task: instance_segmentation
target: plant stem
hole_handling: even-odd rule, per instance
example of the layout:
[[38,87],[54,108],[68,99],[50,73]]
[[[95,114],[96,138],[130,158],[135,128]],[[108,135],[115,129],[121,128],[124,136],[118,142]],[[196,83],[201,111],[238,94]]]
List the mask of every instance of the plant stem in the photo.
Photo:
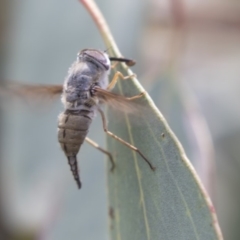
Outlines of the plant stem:
[[81,3],[82,3],[92,17],[100,32],[104,40],[106,47],[112,49],[116,56],[119,57],[121,56],[120,52],[116,44],[109,28],[102,14],[96,4],[93,0],[77,0]]

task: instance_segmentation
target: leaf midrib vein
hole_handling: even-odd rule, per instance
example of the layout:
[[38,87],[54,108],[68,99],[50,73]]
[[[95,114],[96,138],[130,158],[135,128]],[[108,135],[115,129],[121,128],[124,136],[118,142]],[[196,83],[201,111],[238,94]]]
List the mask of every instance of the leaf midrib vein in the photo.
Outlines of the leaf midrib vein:
[[[172,173],[167,162],[165,154],[162,147],[145,118],[144,117],[144,122],[145,122],[149,130],[155,141],[159,147],[161,152],[168,171],[172,179],[172,180],[176,187],[180,195],[182,201],[186,209],[189,213],[188,215],[193,228],[194,233],[197,239],[199,240],[199,238],[196,227],[193,220],[190,209],[189,210],[188,205]],[[141,180],[141,174],[137,159],[137,153],[134,151],[132,151],[134,160],[137,177],[140,193],[140,199],[142,204],[143,212],[143,217],[145,222],[145,226],[146,230],[147,240],[150,240],[150,230],[147,215],[146,209],[145,198]],[[125,116],[126,124],[131,144],[134,145],[133,135],[132,135],[130,122],[128,117],[126,113],[123,115]],[[119,81],[117,84],[121,93],[122,94],[123,94],[122,87],[121,83]],[[171,138],[172,140],[172,135],[168,132]],[[181,151],[178,147],[177,145],[176,147]],[[165,123],[164,126],[166,128]],[[160,121],[162,122],[161,118]]]
[[[150,230],[147,215],[146,211],[145,198],[142,186],[141,179],[140,175],[141,175],[139,166],[138,165],[137,157],[136,152],[132,150],[133,154],[134,162],[135,164],[135,168],[137,175],[138,182],[140,194],[140,201],[142,205],[143,211],[143,216],[146,230],[147,240],[150,240]],[[134,143],[133,137],[131,132],[131,128],[130,124],[129,119],[126,113],[124,115],[126,120],[128,132],[129,133],[130,143],[135,146]],[[118,84],[121,94],[123,94],[122,87],[120,83],[118,81]]]

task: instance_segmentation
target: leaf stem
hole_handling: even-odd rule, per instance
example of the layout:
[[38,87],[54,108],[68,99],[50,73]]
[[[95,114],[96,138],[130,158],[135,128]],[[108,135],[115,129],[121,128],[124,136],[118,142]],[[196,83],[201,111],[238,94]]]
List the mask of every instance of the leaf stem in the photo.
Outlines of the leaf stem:
[[106,47],[115,51],[111,51],[116,57],[120,57],[121,55],[119,50],[116,44],[109,28],[102,14],[96,4],[93,0],[77,0],[81,3],[82,3],[92,17],[100,32],[104,40]]

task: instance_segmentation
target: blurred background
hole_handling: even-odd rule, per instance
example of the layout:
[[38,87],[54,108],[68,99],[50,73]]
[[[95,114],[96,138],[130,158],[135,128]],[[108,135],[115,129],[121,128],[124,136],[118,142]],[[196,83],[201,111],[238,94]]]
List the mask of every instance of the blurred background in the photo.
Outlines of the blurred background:
[[[178,0],[122,1],[99,0],[97,2],[105,17],[122,54],[127,57],[136,59],[137,64],[133,69],[142,84],[150,94],[183,145],[212,199],[216,208],[225,239],[238,240],[240,235],[239,223],[240,215],[239,171],[240,167],[240,113],[239,109],[240,91],[240,3],[236,1],[196,0]],[[64,155],[61,150],[57,141],[57,116],[63,110],[60,101],[56,101],[45,108],[38,104],[34,109],[22,106],[13,106],[4,101],[0,109],[0,239],[7,240],[22,239],[60,240],[71,239],[108,239],[108,217],[105,156],[87,144],[83,145],[78,156],[83,186],[81,190],[77,190]],[[76,59],[77,52],[84,48],[105,49],[102,39],[91,18],[81,4],[76,0],[67,1],[47,0],[0,0],[0,67],[1,81],[11,80],[28,83],[56,84],[62,83],[72,62]],[[92,124],[89,136],[101,145],[105,146],[105,139],[99,117]]]

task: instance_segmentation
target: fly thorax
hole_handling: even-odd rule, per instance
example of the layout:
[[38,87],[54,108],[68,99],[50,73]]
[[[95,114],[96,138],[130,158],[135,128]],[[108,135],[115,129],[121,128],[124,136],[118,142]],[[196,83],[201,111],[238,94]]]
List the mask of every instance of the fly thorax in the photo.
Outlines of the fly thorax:
[[91,76],[92,78],[92,84],[94,84],[100,87],[101,88],[106,89],[108,85],[108,76],[110,72],[110,70],[111,69],[107,70],[103,67],[101,65],[97,65],[91,62],[89,62],[87,63],[88,69],[88,71],[86,71],[86,75]]
[[91,62],[75,62],[70,69],[67,77],[65,80],[63,93],[62,97],[62,101],[67,109],[82,108],[82,106],[89,108],[91,108],[98,103],[98,99],[94,99],[92,95],[92,90],[93,86],[98,86],[101,88],[106,89],[108,84],[108,75],[110,70],[107,70]]
[[75,64],[69,71],[69,73],[66,79],[65,78],[64,89],[62,99],[64,103],[69,102],[67,103],[72,103],[76,102],[79,104],[83,103],[86,100],[90,97],[90,88],[92,84],[92,77],[88,74],[85,73],[89,70],[88,69],[86,64]]
[[102,89],[107,89],[107,87],[109,83],[109,78],[108,80],[110,71],[111,70],[107,71],[106,71],[102,73],[99,77],[98,83],[99,87],[104,88]]

